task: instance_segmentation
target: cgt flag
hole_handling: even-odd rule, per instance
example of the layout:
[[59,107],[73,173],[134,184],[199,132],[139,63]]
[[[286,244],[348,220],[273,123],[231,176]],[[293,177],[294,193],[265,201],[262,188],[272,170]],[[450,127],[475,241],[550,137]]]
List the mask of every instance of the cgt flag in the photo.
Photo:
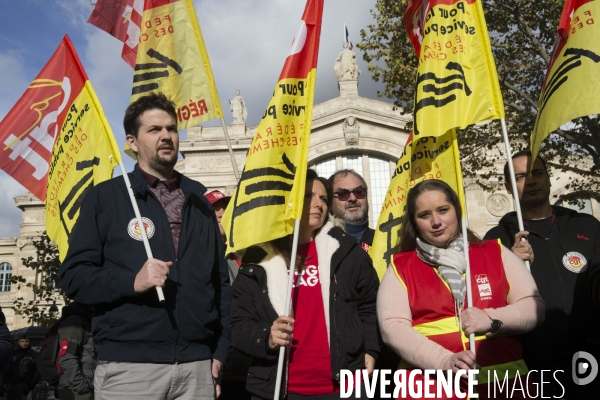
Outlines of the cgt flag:
[[144,0],[97,0],[91,15],[87,22],[96,26],[123,42],[122,58],[126,62],[133,68],[135,68],[137,51],[138,44],[140,40],[140,30],[142,15],[144,8]]
[[600,0],[566,0],[563,10],[556,40],[538,103],[538,112],[533,132],[530,141],[530,146],[534,159],[539,152],[543,140],[552,132],[571,120],[579,117],[600,113],[600,40]]
[[48,236],[59,245],[60,260],[65,257],[68,247],[68,237],[77,218],[84,196],[94,185],[112,177],[113,168],[119,163],[120,155],[117,145],[99,102],[69,38],[65,37],[49,61],[0,124],[0,138],[2,145],[0,156],[0,167],[45,203],[46,228]]
[[293,232],[295,220],[300,219],[302,213],[311,126],[318,53],[324,0],[308,0],[305,8],[300,27],[295,37],[274,91],[274,94],[257,129],[249,150],[241,178],[223,217],[222,221],[227,237],[228,253],[285,236]]
[[482,8],[481,0],[411,0],[404,15],[403,20],[419,60],[415,96],[414,122],[413,131],[415,136],[439,136],[454,128],[464,129],[470,124],[504,117],[504,108]]
[[464,194],[456,133],[453,129],[440,136],[426,136],[414,139],[412,133],[408,139],[403,152],[398,162],[383,203],[372,246],[369,252],[378,275],[381,280],[395,252],[394,249],[398,242],[400,229],[405,210],[406,196],[411,188],[418,183],[427,179],[439,179],[444,181],[452,187],[457,193],[464,210]]

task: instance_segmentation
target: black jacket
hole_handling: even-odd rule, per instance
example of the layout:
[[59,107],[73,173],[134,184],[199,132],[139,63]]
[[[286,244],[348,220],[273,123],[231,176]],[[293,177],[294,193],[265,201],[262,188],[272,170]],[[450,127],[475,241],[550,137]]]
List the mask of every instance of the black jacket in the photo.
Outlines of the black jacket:
[[3,373],[4,367],[8,364],[12,357],[13,351],[13,339],[10,333],[6,324],[6,319],[1,307],[0,308],[0,387],[3,383],[4,379]]
[[[561,207],[554,207],[555,219],[552,225],[550,237],[546,240],[532,230],[525,227],[530,233],[529,238],[534,254],[534,261],[531,266],[531,271],[546,307],[545,322],[534,330],[522,336],[525,360],[528,365],[536,367],[555,362],[560,359],[570,361],[575,351],[583,350],[596,353],[594,348],[589,346],[589,340],[600,337],[600,314],[592,303],[588,289],[589,273],[600,268],[600,223],[594,217]],[[485,235],[485,239],[499,238],[509,250],[514,245],[514,235],[519,231],[516,213],[512,212],[505,215],[500,221],[499,226],[492,229]],[[587,266],[584,271],[579,273],[572,272],[564,265],[567,261],[563,259],[567,253],[580,253],[587,260]]]
[[61,320],[58,330],[58,334],[60,346],[58,357],[61,372],[58,385],[59,389],[66,388],[70,388],[76,393],[82,395],[94,389],[94,382],[93,377],[97,351],[91,331],[91,320],[92,314],[91,309],[74,302],[63,308]]
[[150,220],[155,227],[149,242],[155,259],[173,262],[164,289],[166,301],[161,304],[154,289],[139,295],[134,292],[134,278],[147,259],[143,243],[133,229],[135,216],[122,176],[102,183],[93,188],[84,200],[78,220],[70,236],[69,249],[60,271],[60,283],[68,296],[80,303],[94,306],[92,332],[100,346],[98,360],[150,363],[168,363],[197,361],[213,358],[225,362],[230,348],[228,329],[230,305],[230,286],[223,245],[213,208],[203,195],[206,190],[204,186],[177,173],[185,199],[182,211],[182,223],[176,257],[168,218],[160,202],[148,188],[137,165],[134,171],[128,174],[142,217]]
[[[340,229],[328,222],[316,237],[317,251],[319,255],[319,270],[322,290],[329,280],[329,305],[324,305],[326,314],[328,310],[332,380],[339,380],[339,370],[344,369],[363,369],[365,352],[376,358],[381,348],[377,332],[376,299],[379,281],[370,259],[355,240]],[[260,264],[243,265],[233,285],[230,330],[232,334],[232,343],[235,348],[253,357],[253,363],[248,372],[247,391],[264,398],[273,398],[279,350],[271,351],[268,346],[268,337],[272,323],[283,313],[287,283],[287,267],[282,258],[270,252]],[[328,277],[322,274],[329,269]]]

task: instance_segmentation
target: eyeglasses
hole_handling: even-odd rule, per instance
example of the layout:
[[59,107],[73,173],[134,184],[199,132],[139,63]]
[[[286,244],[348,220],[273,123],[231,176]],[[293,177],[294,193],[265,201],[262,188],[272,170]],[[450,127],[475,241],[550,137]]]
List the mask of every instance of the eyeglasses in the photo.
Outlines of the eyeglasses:
[[350,194],[354,194],[355,198],[358,199],[363,199],[366,197],[367,191],[364,187],[358,187],[352,190],[343,189],[339,189],[333,194],[341,201],[346,201],[350,198]]

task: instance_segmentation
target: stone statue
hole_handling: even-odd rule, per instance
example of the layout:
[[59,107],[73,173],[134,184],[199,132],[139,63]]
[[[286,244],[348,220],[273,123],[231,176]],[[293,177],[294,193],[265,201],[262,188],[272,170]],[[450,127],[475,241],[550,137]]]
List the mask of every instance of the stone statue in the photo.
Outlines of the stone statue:
[[346,141],[347,148],[354,148],[358,147],[360,126],[358,122],[354,116],[350,116],[345,119],[342,127],[344,136]]
[[240,94],[240,90],[236,90],[236,96],[231,100],[229,100],[231,113],[232,111],[233,119],[232,124],[245,124],[247,117],[247,109],[244,101]]
[[343,45],[343,49],[338,55],[334,64],[334,70],[339,80],[353,79],[357,79],[360,75],[360,71],[356,63],[356,53],[348,49],[348,43],[344,41]]
[[346,118],[346,119],[343,126],[343,130],[346,132],[358,132],[360,128],[360,126],[358,122],[355,117],[351,116],[350,116]]

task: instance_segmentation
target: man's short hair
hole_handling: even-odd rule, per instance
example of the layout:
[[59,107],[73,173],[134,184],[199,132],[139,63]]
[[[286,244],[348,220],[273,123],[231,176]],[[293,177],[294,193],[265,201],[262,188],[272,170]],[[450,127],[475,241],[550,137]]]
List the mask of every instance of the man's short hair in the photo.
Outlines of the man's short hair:
[[333,189],[334,185],[334,182],[338,177],[342,179],[346,177],[349,174],[356,176],[362,183],[363,188],[368,191],[367,183],[366,182],[362,176],[353,170],[351,169],[343,169],[336,172],[329,177],[328,179]]
[[123,122],[124,130],[126,135],[131,135],[136,138],[141,124],[139,117],[146,111],[154,109],[164,110],[176,120],[177,118],[175,103],[168,98],[161,92],[154,92],[139,98],[128,106],[126,110]]
[[[523,150],[516,153],[512,156],[511,161],[517,158],[525,156],[529,157],[533,157],[531,152],[527,150]],[[504,178],[506,183],[511,181],[510,180],[510,173],[508,161],[505,163],[504,170]],[[545,161],[542,157],[538,155],[537,158],[541,161],[546,172],[548,175],[548,171],[547,166]]]

